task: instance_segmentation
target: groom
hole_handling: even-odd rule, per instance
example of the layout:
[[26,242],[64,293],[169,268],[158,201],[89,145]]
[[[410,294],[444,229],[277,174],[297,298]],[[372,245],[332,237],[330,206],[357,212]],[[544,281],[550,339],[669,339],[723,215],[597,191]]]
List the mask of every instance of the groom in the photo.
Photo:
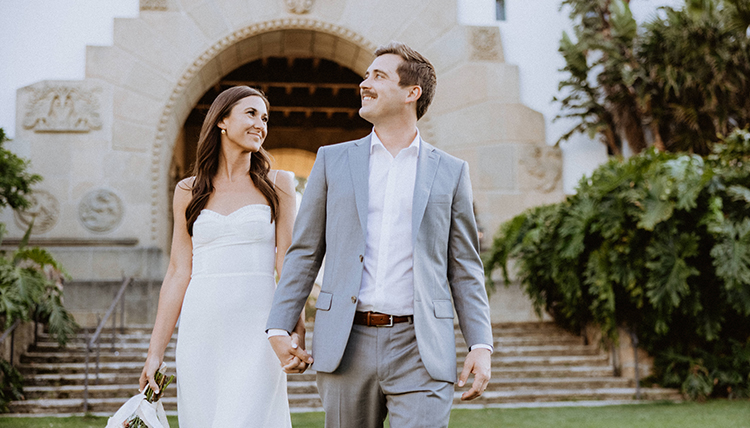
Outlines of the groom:
[[394,42],[379,49],[360,86],[362,106],[359,114],[374,125],[373,133],[363,139],[320,148],[310,176],[267,324],[270,343],[284,365],[295,358],[312,362],[306,351],[292,345],[290,337],[326,253],[326,267],[321,291],[317,300],[313,347],[318,386],[326,413],[326,427],[361,428],[382,427],[387,414],[392,427],[447,427],[456,379],[454,308],[469,349],[458,384],[462,388],[471,373],[475,374],[472,387],[461,396],[464,401],[479,397],[489,382],[492,336],[487,297],[484,285],[467,163],[437,149],[421,139],[416,123],[424,115],[432,99],[437,81],[432,63],[408,46]]

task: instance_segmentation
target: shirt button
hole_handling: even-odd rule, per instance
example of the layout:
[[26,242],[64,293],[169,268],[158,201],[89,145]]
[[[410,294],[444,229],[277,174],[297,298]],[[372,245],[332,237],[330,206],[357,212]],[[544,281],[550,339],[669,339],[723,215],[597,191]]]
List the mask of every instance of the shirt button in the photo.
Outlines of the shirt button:
[[353,296],[351,298],[352,303],[356,303],[357,301],[357,297]]
[[364,258],[363,255],[359,255],[359,261],[362,262],[363,262]]

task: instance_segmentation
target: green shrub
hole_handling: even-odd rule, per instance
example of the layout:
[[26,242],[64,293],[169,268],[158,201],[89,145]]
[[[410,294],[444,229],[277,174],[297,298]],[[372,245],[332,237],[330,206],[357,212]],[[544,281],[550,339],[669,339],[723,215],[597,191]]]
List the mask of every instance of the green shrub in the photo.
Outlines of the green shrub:
[[[63,303],[63,283],[67,275],[61,266],[46,249],[26,247],[33,227],[32,221],[18,249],[11,251],[0,251],[0,317],[4,322],[1,327],[5,330],[18,320],[27,322],[35,320],[47,325],[50,333],[61,345],[65,344],[77,327],[70,313],[65,310]],[[4,132],[0,127],[0,209],[7,207],[15,209],[27,208],[30,204],[28,198],[32,191],[32,185],[40,181],[42,177],[27,172],[28,162],[2,147],[6,139]],[[20,374],[4,360],[0,359],[0,412],[7,410],[7,401],[22,398],[22,379]],[[4,224],[0,223],[0,244],[6,232]]]
[[750,388],[750,352],[750,255],[750,131],[738,130],[714,147],[711,155],[661,153],[650,149],[625,161],[611,160],[579,183],[577,192],[562,203],[534,208],[503,224],[484,259],[489,288],[493,287],[491,272],[500,267],[508,281],[508,260],[514,259],[517,276],[539,312],[547,310],[561,326],[578,333],[587,325],[598,325],[607,340],[617,341],[619,327],[635,333],[642,347],[656,357],[657,383],[682,386],[685,392],[697,398],[706,395],[746,395]]

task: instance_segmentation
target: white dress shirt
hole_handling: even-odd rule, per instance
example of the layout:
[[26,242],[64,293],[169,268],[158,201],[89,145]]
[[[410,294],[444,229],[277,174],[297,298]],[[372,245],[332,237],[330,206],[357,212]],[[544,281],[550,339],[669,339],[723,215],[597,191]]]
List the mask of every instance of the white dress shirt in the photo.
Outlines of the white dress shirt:
[[369,166],[369,194],[366,241],[363,272],[357,309],[361,311],[373,311],[398,316],[413,315],[413,257],[412,234],[412,210],[414,189],[420,144],[419,131],[409,146],[403,149],[394,157],[384,146],[374,130],[371,135]]

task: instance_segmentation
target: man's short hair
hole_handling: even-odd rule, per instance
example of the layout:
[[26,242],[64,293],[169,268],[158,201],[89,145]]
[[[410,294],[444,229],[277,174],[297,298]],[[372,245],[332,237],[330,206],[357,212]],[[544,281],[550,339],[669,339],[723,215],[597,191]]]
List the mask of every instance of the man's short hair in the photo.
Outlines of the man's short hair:
[[397,71],[399,75],[399,85],[403,87],[406,86],[420,86],[422,90],[422,94],[417,101],[417,119],[420,119],[426,112],[434,96],[436,85],[436,74],[433,65],[422,55],[403,43],[393,41],[386,45],[379,47],[375,52],[376,57],[386,54],[394,54],[400,56],[404,61],[398,66]]

